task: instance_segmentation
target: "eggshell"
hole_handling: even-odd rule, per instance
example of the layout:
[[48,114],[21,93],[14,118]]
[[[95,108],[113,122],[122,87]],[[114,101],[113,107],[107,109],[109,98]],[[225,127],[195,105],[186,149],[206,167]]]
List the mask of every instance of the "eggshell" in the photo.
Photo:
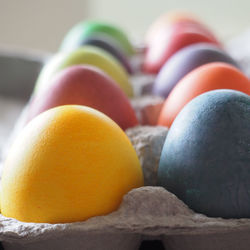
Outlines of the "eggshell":
[[85,220],[93,216],[104,215],[116,210],[119,206],[124,195],[132,189],[143,185],[143,176],[141,167],[135,151],[125,133],[109,118],[100,112],[88,107],[68,105],[70,106],[61,106],[47,111],[38,116],[27,125],[14,143],[5,162],[1,184],[1,211],[4,216],[11,217],[24,222],[49,223],[60,223],[80,221]]
[[89,37],[82,41],[81,45],[78,47],[85,45],[90,45],[95,46],[104,50],[109,53],[117,59],[123,66],[129,74],[132,74],[132,69],[129,61],[127,57],[123,52],[116,44],[114,40],[114,39],[103,36],[96,36],[98,35]]
[[111,55],[102,49],[92,46],[84,46],[73,51],[66,53],[61,53],[57,54],[45,65],[40,74],[37,81],[35,89],[35,93],[40,91],[48,85],[50,81],[54,74],[61,70],[74,65],[85,64],[95,66],[99,68],[108,74],[123,90],[128,96],[133,96],[133,91],[128,75],[120,63]]
[[220,46],[219,42],[215,38],[211,36],[205,31],[201,28],[195,24],[189,23],[176,23],[171,25],[166,29],[161,29],[157,34],[155,38],[151,44],[147,47],[144,60],[143,66],[143,70],[148,73],[154,73],[154,74],[158,73],[161,68],[170,57],[179,50],[189,45],[197,43],[211,43]]
[[167,29],[170,25],[177,23],[184,23],[182,24],[188,23],[193,24],[198,26],[206,32],[209,36],[213,36],[214,37],[213,33],[194,15],[191,13],[186,12],[182,11],[171,11],[166,13],[165,13],[157,18],[150,26],[147,31],[145,37],[145,41],[146,45],[150,45],[153,40],[157,37],[157,33],[159,32],[163,29]]
[[163,147],[158,172],[158,183],[169,191],[173,193],[180,199],[184,201],[190,208],[199,213],[203,213],[211,217],[236,218],[250,218],[250,204],[249,200],[250,178],[250,153],[249,149],[250,141],[250,96],[237,91],[224,89],[207,92],[197,97],[187,104],[179,114],[170,129]]
[[192,71],[188,74],[177,84],[168,97],[165,102],[161,111],[158,122],[159,125],[170,127],[176,117],[183,107],[190,101],[197,96],[203,93],[211,90],[220,89],[231,89],[240,91],[250,95],[250,84],[248,78],[236,68],[228,64],[215,62],[216,63],[212,63],[206,64]]
[[69,67],[61,71],[51,79],[52,83],[49,83],[49,87],[38,93],[33,99],[29,106],[28,112],[28,121],[41,113],[51,108],[62,105],[73,104],[89,106],[102,112],[112,119],[123,129],[132,127],[138,124],[134,111],[128,99],[120,87],[107,75],[96,67],[88,66],[82,66],[78,65]]
[[223,62],[231,64],[234,66],[239,68],[237,62],[222,50],[214,45],[205,43],[200,43],[187,46],[177,52],[164,64],[156,78],[152,90],[153,94],[161,96],[166,98],[174,87],[186,74],[190,72],[194,69],[198,67],[207,63],[214,62]]
[[66,35],[64,39],[60,48],[61,51],[70,51],[75,49],[79,46],[78,45],[82,43],[82,41],[89,37],[97,34],[100,35],[104,35],[113,38],[118,43],[120,47],[124,52],[125,54],[130,55],[134,54],[134,49],[127,36],[120,28],[114,25],[102,22],[96,21],[84,21],[75,25]]

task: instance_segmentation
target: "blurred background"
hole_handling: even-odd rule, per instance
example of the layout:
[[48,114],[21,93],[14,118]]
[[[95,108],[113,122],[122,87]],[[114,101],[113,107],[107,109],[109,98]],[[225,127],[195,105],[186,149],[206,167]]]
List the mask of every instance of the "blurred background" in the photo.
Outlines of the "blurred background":
[[250,0],[211,0],[207,1],[193,0],[174,0],[170,1],[162,0],[147,1],[143,0],[128,0],[124,1],[110,0],[45,0],[41,1],[27,0],[18,1],[16,0],[0,0],[0,45],[5,45],[51,52],[55,52],[66,32],[76,23],[85,19],[94,19],[103,20],[115,23],[124,29],[132,39],[138,41],[142,40],[144,33],[155,18],[161,14],[170,10],[184,10],[193,12],[196,15],[213,30],[222,41],[229,39],[250,27],[250,15],[249,17],[250,4]]

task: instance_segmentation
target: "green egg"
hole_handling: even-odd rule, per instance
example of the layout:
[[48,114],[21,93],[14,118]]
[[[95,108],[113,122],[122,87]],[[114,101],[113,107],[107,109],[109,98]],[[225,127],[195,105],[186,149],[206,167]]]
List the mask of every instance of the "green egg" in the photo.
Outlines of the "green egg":
[[118,46],[128,55],[133,55],[134,53],[134,49],[127,36],[121,29],[113,25],[101,22],[95,21],[83,21],[73,27],[66,35],[64,39],[60,48],[61,51],[68,51],[76,48],[82,45],[82,42],[87,38],[94,35],[102,35],[108,37],[110,37],[116,41]]

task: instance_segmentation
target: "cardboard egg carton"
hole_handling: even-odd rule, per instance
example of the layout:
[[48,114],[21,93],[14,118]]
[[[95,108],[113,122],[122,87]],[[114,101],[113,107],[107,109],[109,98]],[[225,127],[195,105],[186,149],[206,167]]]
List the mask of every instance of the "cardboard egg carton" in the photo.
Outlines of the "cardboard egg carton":
[[94,217],[84,222],[61,224],[46,224],[24,223],[11,219],[0,216],[1,225],[0,230],[0,238],[3,242],[4,249],[11,250],[50,250],[54,249],[75,250],[83,249],[86,250],[135,250],[142,249],[142,244],[146,248],[150,241],[158,241],[158,244],[162,246],[160,249],[173,250],[211,250],[217,249],[224,250],[231,250],[232,249],[245,250],[249,249],[249,241],[250,225],[249,220],[226,220],[213,218],[208,218],[202,215],[196,214],[192,211],[172,194],[160,187],[142,187],[131,191],[124,198],[120,208],[116,211],[105,216]]
[[144,125],[149,125],[153,126],[157,125],[158,118],[161,110],[163,106],[164,101],[165,100],[161,97],[150,95],[144,95],[142,96],[134,97],[131,101],[132,106],[135,111],[139,124]]
[[[118,210],[104,216],[94,217],[82,222],[61,224],[31,223],[24,223],[11,218],[6,218],[0,214],[0,240],[5,250],[52,250],[56,249],[67,250],[141,250],[145,249],[188,250],[248,250],[250,245],[250,219],[233,219],[209,218],[204,215],[198,214],[191,210],[173,194],[161,187],[157,187],[157,170],[161,152],[168,130],[163,127],[139,126],[126,131],[136,151],[142,166],[145,179],[145,187],[134,189],[124,196],[123,201]],[[154,80],[154,76],[146,76],[139,73],[141,57],[135,63],[138,70],[137,74],[131,77],[136,96],[131,102],[136,111],[139,120],[141,124],[155,125],[157,116],[163,102],[161,98],[146,96],[144,94],[149,94]],[[25,114],[25,109],[20,117],[12,136],[11,142],[23,125]],[[27,92],[31,93],[33,87],[31,83],[23,95],[20,86],[15,89],[14,97],[19,94],[27,100]],[[5,90],[0,88],[0,92],[10,94],[9,89]]]
[[[250,240],[249,236],[250,232],[250,219],[233,219],[209,218],[203,215],[198,214],[191,210],[173,194],[161,187],[153,186],[146,186],[140,188],[134,189],[124,196],[122,204],[118,210],[107,215],[94,217],[82,222],[61,224],[31,223],[25,223],[0,215],[0,240],[6,250],[50,250],[54,249],[71,250],[77,250],[81,249],[88,250],[133,250],[146,249],[150,245],[155,245],[162,247],[157,249],[176,250],[212,250],[217,249],[224,250],[245,250],[249,249]],[[157,182],[157,170],[161,151],[168,129],[161,127],[140,126],[126,130],[136,150],[141,162],[145,178],[145,183],[154,184]]]

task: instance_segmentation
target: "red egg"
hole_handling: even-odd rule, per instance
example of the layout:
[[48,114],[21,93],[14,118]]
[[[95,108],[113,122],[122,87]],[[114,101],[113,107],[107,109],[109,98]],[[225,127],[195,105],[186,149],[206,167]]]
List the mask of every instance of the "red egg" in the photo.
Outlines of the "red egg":
[[71,104],[89,106],[102,112],[112,119],[124,130],[130,127],[137,125],[138,123],[135,113],[128,99],[125,95],[120,87],[110,77],[100,70],[91,66],[78,66],[69,67],[61,71],[52,79],[52,83],[48,85],[49,87],[43,91],[38,93],[31,102],[28,111],[28,121],[30,120],[39,114],[47,110],[58,106]]
[[178,114],[187,103],[197,96],[208,91],[219,89],[228,89],[237,90],[245,93],[250,95],[250,83],[247,77],[236,68],[228,64],[224,63],[215,62],[206,64],[195,69],[181,79],[170,93],[164,104],[159,117],[158,121],[158,125],[170,127]]
[[192,22],[177,22],[169,25],[165,28],[159,29],[154,38],[148,46],[146,50],[143,66],[143,71],[150,73],[157,74],[161,68],[170,57],[176,52],[186,46],[197,43],[209,43],[214,44],[220,47],[220,44],[213,34],[209,32],[199,24]]
[[181,11],[173,11],[165,13],[164,14],[160,16],[151,24],[146,33],[145,37],[145,41],[146,45],[148,45],[154,40],[157,35],[158,32],[162,29],[167,29],[169,25],[171,25],[175,23],[190,23],[198,25],[207,32],[211,35],[213,36],[212,32],[200,21],[197,17],[190,13]]

